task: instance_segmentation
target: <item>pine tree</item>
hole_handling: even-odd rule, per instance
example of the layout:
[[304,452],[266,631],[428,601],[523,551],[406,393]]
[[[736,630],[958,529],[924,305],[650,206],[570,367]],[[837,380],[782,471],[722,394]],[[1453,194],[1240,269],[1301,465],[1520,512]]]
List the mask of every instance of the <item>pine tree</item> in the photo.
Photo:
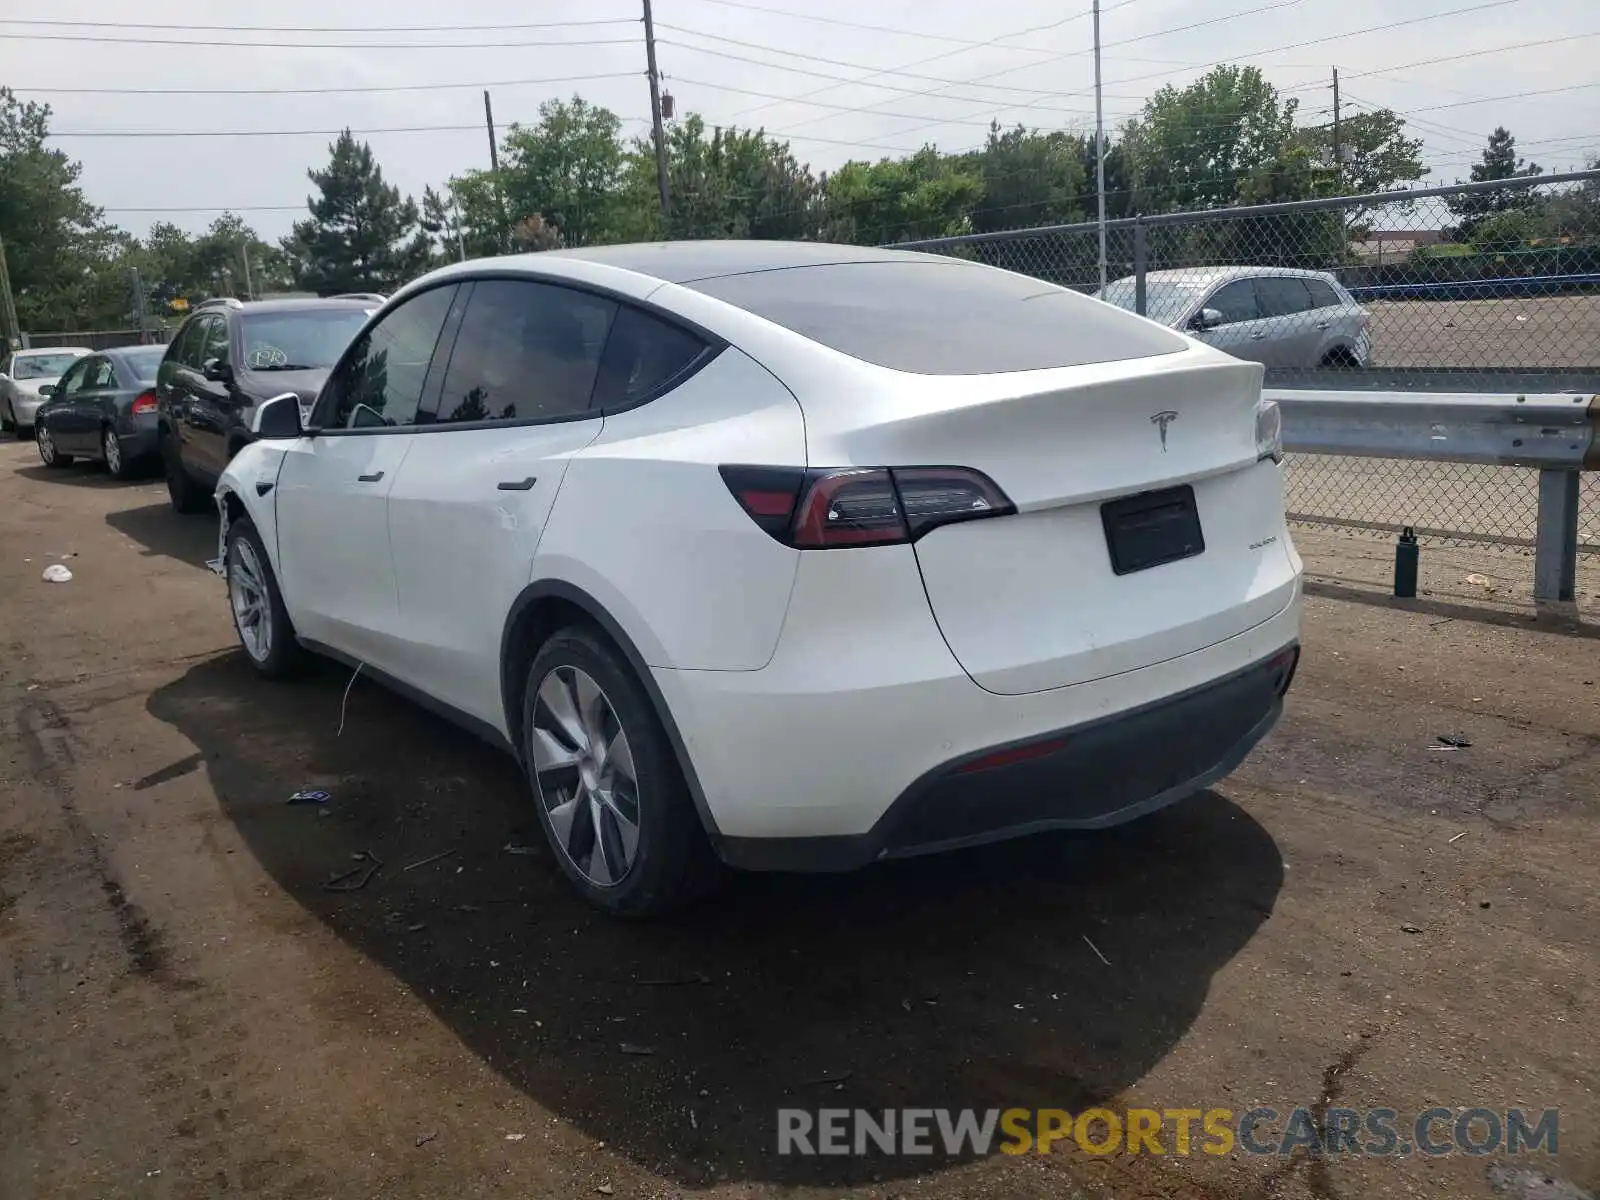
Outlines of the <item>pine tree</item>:
[[[1541,207],[1540,198],[1528,187],[1509,187],[1459,195],[1450,201],[1451,210],[1461,219],[1460,225],[1451,232],[1451,241],[1472,242],[1480,225],[1490,218],[1509,213],[1524,214],[1531,219]],[[1480,161],[1471,168],[1470,180],[1476,182],[1530,178],[1542,174],[1542,168],[1518,158],[1515,137],[1504,127],[1497,127],[1490,135]]]
[[326,169],[306,172],[321,194],[308,199],[309,218],[297,223],[283,244],[292,264],[297,287],[322,294],[358,291],[391,292],[426,269],[430,262],[429,238],[419,227],[419,216],[415,203],[386,182],[368,144],[357,142],[347,128],[330,147],[330,160]]

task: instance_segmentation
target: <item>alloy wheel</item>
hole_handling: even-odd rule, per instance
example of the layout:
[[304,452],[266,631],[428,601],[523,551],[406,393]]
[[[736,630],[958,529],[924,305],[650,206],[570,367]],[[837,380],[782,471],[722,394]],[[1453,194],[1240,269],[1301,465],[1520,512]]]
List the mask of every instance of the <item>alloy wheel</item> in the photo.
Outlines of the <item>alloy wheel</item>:
[[36,444],[41,460],[46,466],[54,464],[56,452],[50,432],[47,425],[39,422],[36,432]]
[[252,545],[241,537],[230,548],[228,560],[228,578],[229,596],[241,642],[253,661],[264,662],[270,654],[272,647],[271,608],[265,580],[265,572]]
[[109,472],[115,475],[122,472],[122,456],[120,444],[120,440],[111,429],[106,429],[103,436],[104,461]]
[[603,689],[588,673],[577,667],[561,666],[550,671],[538,687],[532,720],[531,751],[540,799],[558,847],[580,874],[597,887],[613,887],[627,876],[637,858],[640,826],[640,800],[635,766],[627,733]]

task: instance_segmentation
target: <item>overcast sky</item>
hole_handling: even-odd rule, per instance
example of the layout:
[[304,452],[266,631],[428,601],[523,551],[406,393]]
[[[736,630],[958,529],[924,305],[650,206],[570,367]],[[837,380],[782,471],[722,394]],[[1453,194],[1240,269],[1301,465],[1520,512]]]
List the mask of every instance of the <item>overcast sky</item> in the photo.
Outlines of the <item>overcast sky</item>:
[[[646,130],[649,106],[639,5],[625,0],[460,0],[448,5],[411,0],[233,0],[229,4],[184,0],[7,0],[0,28],[0,81],[53,106],[57,144],[82,162],[85,191],[119,225],[141,235],[158,219],[199,231],[224,207],[240,213],[269,239],[281,235],[304,209],[307,166],[325,163],[330,132],[348,124],[372,144],[388,178],[410,194],[488,161],[480,88],[491,86],[497,123],[532,119],[541,100],[577,93],[618,113],[628,134]],[[696,110],[711,124],[763,125],[817,169],[935,143],[950,151],[978,145],[991,118],[1043,128],[1093,129],[1092,25],[1085,0],[654,0],[660,64],[680,114]],[[1304,124],[1328,119],[1331,67],[1340,67],[1345,104],[1411,113],[1435,180],[1463,179],[1492,127],[1507,124],[1527,156],[1551,170],[1574,168],[1600,150],[1600,10],[1589,0],[1230,0],[1204,6],[1172,0],[1106,0],[1102,28],[1108,130],[1164,83],[1183,83],[1218,61],[1258,64],[1278,88],[1301,99]],[[86,137],[92,131],[313,131],[298,136]],[[309,89],[301,94],[90,94],[65,89],[146,89]],[[313,89],[463,84],[453,89],[320,93]],[[155,44],[150,42],[274,42],[278,45]],[[463,126],[407,132],[361,132],[416,126]],[[291,27],[336,27],[341,31],[273,32]]]

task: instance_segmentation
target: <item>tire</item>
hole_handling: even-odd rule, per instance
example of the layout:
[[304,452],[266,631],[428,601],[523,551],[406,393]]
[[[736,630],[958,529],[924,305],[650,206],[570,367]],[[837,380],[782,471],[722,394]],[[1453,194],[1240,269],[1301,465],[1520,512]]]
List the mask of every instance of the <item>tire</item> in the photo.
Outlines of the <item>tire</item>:
[[250,519],[241,517],[229,526],[224,554],[230,612],[245,656],[258,673],[268,678],[281,679],[293,675],[304,661],[305,653],[298,643],[262,541]]
[[0,432],[14,432],[16,428],[15,422],[9,402],[0,413]]
[[1324,369],[1358,369],[1360,365],[1352,351],[1346,347],[1337,347],[1327,352],[1323,359],[1321,365]]
[[[540,648],[529,667],[523,710],[523,755],[539,821],[556,861],[575,889],[594,905],[615,916],[641,917],[659,914],[703,895],[718,877],[717,865],[674,753],[652,703],[628,663],[609,641],[588,627],[574,626],[558,631]],[[631,802],[621,742],[632,770]]]
[[120,440],[111,426],[105,426],[102,431],[101,448],[102,458],[108,474],[115,479],[124,480],[132,475],[132,465],[123,453]]
[[47,425],[39,424],[36,433],[36,444],[41,461],[46,468],[57,469],[70,467],[74,460],[72,456],[60,453],[56,449],[53,437]]
[[209,506],[209,498],[188,473],[181,460],[181,454],[169,435],[161,440],[161,453],[169,499],[174,510],[181,514],[195,514],[205,511]]

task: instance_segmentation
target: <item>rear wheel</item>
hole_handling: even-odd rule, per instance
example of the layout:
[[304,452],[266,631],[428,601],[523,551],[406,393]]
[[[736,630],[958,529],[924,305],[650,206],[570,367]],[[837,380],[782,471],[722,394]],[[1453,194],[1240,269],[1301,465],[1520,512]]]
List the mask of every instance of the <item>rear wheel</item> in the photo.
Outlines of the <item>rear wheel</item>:
[[293,673],[303,660],[304,652],[298,644],[261,539],[249,518],[239,517],[228,527],[224,559],[230,607],[241,645],[253,667],[268,678],[283,678]]
[[1335,369],[1355,369],[1360,366],[1353,351],[1346,347],[1336,347],[1326,354],[1321,364],[1322,368]]
[[540,649],[529,668],[523,713],[524,755],[542,827],[562,871],[588,901],[615,915],[648,916],[677,906],[704,892],[716,876],[716,865],[680,769],[654,708],[626,661],[607,640],[586,627],[570,627],[556,633]]
[[13,432],[16,427],[14,417],[8,402],[2,411],[0,409],[0,432]]
[[171,505],[179,513],[190,514],[202,512],[207,508],[207,496],[188,473],[182,462],[181,454],[173,438],[169,435],[161,439],[161,452],[167,488]]
[[108,426],[103,429],[102,440],[102,457],[108,473],[114,478],[125,479],[130,475],[129,465],[123,454],[120,439],[112,428]]
[[73,461],[72,456],[60,453],[56,447],[53,436],[47,424],[41,423],[37,425],[36,444],[41,461],[48,468],[63,468],[71,465]]

